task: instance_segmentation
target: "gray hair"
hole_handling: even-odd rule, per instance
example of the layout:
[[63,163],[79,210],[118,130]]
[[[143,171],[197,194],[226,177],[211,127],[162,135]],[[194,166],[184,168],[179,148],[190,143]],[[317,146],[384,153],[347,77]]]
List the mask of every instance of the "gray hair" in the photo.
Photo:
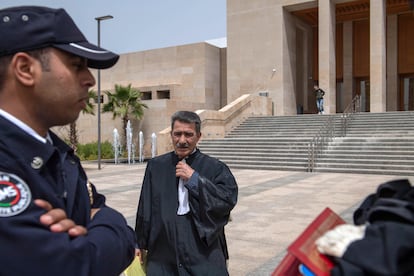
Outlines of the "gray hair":
[[171,118],[171,129],[172,131],[175,121],[178,121],[188,123],[195,123],[196,134],[201,132],[201,120],[199,116],[195,112],[187,111],[178,111],[174,113]]

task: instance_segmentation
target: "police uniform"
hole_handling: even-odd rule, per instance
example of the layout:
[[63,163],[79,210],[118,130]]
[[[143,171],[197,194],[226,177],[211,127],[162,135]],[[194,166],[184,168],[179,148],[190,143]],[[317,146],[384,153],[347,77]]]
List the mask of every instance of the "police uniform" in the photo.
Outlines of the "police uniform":
[[[55,135],[49,131],[50,137],[53,143],[43,143],[4,117],[0,116],[0,258],[1,262],[0,275],[100,275],[119,275],[132,260],[134,253],[135,235],[133,231],[127,224],[123,216],[117,211],[106,206],[104,196],[97,193],[93,185],[87,185],[87,178],[78,158],[74,154],[73,150]],[[42,199],[48,201],[55,208],[60,208],[66,211],[67,216],[77,224],[85,226],[88,231],[88,235],[72,238],[66,233],[52,233],[49,228],[40,223],[40,217],[46,211],[32,203],[36,199]],[[91,208],[101,208],[91,221]]]
[[[88,184],[86,175],[72,149],[55,135],[49,131],[50,143],[46,143],[45,137],[40,137],[30,126],[17,119],[23,115],[13,117],[4,111],[0,111],[0,262],[0,276],[52,275],[89,276],[95,275],[104,276],[118,276],[131,262],[135,254],[135,236],[133,230],[128,226],[124,217],[118,212],[106,206],[104,196],[97,193],[93,185]],[[0,10],[0,37],[8,39],[0,39],[0,57],[15,57],[16,53],[37,50],[52,47],[85,60],[89,68],[104,69],[109,68],[117,62],[119,55],[88,42],[74,22],[64,9],[57,9],[35,6],[19,6]],[[48,227],[40,223],[40,216],[47,212],[33,203],[36,198],[48,201],[55,208],[62,208],[66,213],[68,218],[88,229],[87,235],[71,237],[66,233],[54,233]],[[10,70],[7,60],[0,65],[6,73],[0,91],[10,96],[5,87],[20,87],[11,85],[17,77],[10,77]],[[5,110],[10,110],[13,102],[6,99],[2,104]],[[100,209],[91,220],[91,207]],[[25,103],[20,99],[16,100],[21,104]],[[84,84],[91,86],[92,82]]]

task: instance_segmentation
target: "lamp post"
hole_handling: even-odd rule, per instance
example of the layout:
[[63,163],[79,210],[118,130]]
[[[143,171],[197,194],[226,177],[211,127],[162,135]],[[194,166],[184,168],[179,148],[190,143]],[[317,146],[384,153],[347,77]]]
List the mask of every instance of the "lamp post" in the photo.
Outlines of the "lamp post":
[[[97,143],[98,151],[98,168],[100,171],[101,167],[101,84],[100,69],[98,69],[97,74],[97,85],[98,89],[97,93],[98,113],[98,145]],[[96,17],[95,20],[97,20],[97,44],[99,48],[100,46],[100,22],[104,20],[113,19],[113,16],[109,15],[105,15],[105,16]]]

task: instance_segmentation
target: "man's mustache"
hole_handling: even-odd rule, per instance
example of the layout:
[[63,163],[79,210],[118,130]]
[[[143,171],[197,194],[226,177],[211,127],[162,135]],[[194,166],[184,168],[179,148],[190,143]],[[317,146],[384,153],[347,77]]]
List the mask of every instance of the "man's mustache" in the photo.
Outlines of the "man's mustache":
[[188,148],[189,146],[189,144],[188,143],[180,144],[182,143],[177,143],[176,146],[178,148]]

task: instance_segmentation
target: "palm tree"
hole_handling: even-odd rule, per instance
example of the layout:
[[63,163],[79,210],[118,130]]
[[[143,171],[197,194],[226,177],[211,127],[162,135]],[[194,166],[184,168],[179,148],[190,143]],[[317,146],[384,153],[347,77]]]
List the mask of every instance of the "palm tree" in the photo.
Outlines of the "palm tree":
[[103,112],[113,112],[113,120],[117,117],[121,117],[122,121],[123,129],[121,137],[122,145],[125,146],[126,129],[128,120],[130,119],[130,114],[134,118],[139,120],[143,117],[144,113],[144,108],[148,108],[147,105],[141,102],[141,97],[142,95],[140,91],[131,87],[131,84],[124,86],[115,84],[115,93],[108,91],[103,92],[108,96],[108,103],[103,105]]
[[[78,133],[77,128],[76,121],[75,121],[69,124],[69,143],[73,150],[76,152],[78,143]],[[94,110],[94,104],[90,102],[90,99],[95,99],[97,95],[95,91],[93,90],[89,90],[88,93],[88,101],[85,108],[82,111],[83,114],[88,114],[95,115]]]

